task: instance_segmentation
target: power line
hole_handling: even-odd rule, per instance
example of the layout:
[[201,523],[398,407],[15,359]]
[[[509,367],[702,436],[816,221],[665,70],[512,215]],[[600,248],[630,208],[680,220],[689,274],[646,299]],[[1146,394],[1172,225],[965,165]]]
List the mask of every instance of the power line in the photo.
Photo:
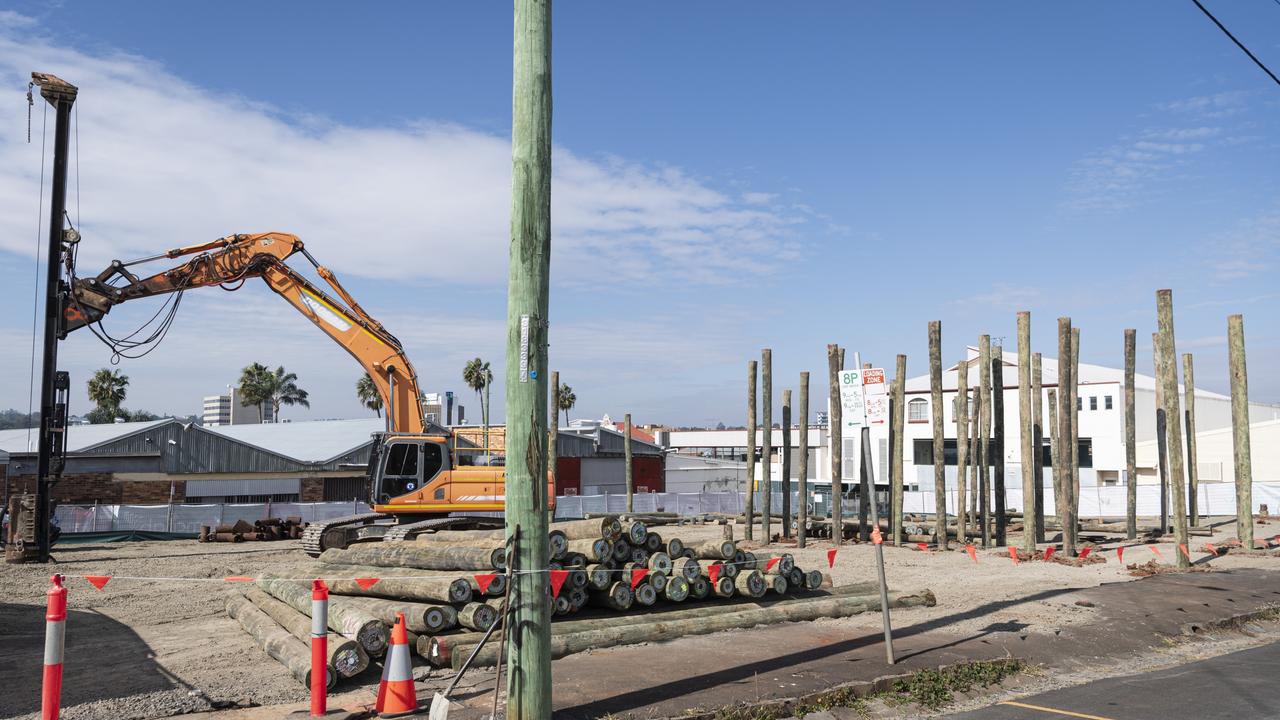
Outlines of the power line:
[[[1280,79],[1265,65],[1242,43],[1213,15],[1207,9],[1199,0],[1192,0],[1195,5],[1259,67],[1278,85],[1280,85]],[[1280,4],[1280,0],[1276,1]]]

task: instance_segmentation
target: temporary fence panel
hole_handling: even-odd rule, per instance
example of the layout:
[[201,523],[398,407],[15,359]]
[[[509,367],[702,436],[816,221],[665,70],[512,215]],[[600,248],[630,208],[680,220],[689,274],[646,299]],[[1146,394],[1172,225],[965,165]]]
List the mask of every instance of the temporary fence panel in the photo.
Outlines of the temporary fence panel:
[[100,532],[133,530],[197,534],[202,526],[230,525],[242,519],[250,523],[269,518],[302,517],[305,522],[312,522],[371,511],[366,503],[338,502],[294,503],[132,505],[60,505],[55,509],[54,521],[63,532]]

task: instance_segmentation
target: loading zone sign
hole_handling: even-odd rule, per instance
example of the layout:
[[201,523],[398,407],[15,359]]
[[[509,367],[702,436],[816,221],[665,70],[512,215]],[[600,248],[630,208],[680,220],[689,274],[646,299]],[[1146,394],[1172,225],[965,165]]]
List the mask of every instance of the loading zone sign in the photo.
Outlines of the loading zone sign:
[[841,406],[843,427],[847,429],[861,427],[864,423],[869,426],[886,425],[888,421],[888,398],[885,380],[885,372],[883,368],[841,370],[839,374]]

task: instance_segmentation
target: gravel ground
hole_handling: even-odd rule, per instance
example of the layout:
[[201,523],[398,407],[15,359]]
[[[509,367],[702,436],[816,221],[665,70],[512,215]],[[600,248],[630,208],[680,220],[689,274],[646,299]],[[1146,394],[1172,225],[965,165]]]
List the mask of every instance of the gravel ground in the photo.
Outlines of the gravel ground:
[[[280,664],[266,656],[223,610],[223,597],[236,586],[221,580],[229,575],[250,575],[307,559],[294,541],[233,544],[198,544],[194,540],[57,547],[55,566],[0,566],[0,688],[0,717],[34,716],[39,707],[44,595],[51,571],[68,574],[69,604],[63,714],[67,720],[104,720],[119,718],[153,718],[238,705],[269,705],[304,701],[307,692]],[[1041,562],[1012,563],[1005,551],[979,550],[976,566],[963,551],[927,552],[891,547],[884,549],[889,586],[906,590],[929,588],[937,595],[938,607],[910,609],[911,623],[961,615],[945,629],[969,634],[995,623],[1020,623],[1028,633],[1047,633],[1090,618],[1090,608],[1077,606],[1070,590],[1130,580],[1108,543],[1099,547],[1107,562],[1079,568]],[[836,585],[875,580],[874,547],[847,544],[840,549],[831,573]],[[655,528],[659,533],[691,541],[721,537],[722,525]],[[790,548],[802,568],[825,568],[830,541],[816,541],[803,551]],[[1213,567],[1278,567],[1276,557],[1227,556],[1213,560]],[[878,613],[822,622],[852,629],[879,628]],[[99,592],[80,576],[88,573],[118,576]],[[1145,562],[1153,556],[1145,547],[1126,548],[1126,563]],[[1269,537],[1280,531],[1275,524],[1258,526],[1258,537]],[[1234,525],[1225,522],[1213,542],[1234,535]],[[1208,538],[1193,538],[1193,559],[1205,557],[1196,551]],[[1158,545],[1168,561],[1175,557],[1171,543]],[[379,675],[375,665],[362,680],[373,684]],[[132,580],[128,577],[175,578],[170,580]],[[342,690],[360,687],[349,680]]]

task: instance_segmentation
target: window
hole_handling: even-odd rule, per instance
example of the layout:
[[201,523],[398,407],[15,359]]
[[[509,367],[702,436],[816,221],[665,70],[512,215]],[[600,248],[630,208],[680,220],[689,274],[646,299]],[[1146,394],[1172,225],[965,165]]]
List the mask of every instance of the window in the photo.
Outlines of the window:
[[1097,396],[1090,396],[1089,400],[1090,410],[1095,412],[1098,408],[1098,400]]
[[1113,410],[1113,397],[1109,395],[1104,397],[1104,406],[1106,410]]
[[384,474],[391,476],[417,476],[418,445],[411,443],[393,443],[390,449]]
[[908,422],[928,422],[928,402],[922,398],[916,398],[908,401]]
[[1083,397],[1077,397],[1077,409],[1078,411],[1083,410]]

